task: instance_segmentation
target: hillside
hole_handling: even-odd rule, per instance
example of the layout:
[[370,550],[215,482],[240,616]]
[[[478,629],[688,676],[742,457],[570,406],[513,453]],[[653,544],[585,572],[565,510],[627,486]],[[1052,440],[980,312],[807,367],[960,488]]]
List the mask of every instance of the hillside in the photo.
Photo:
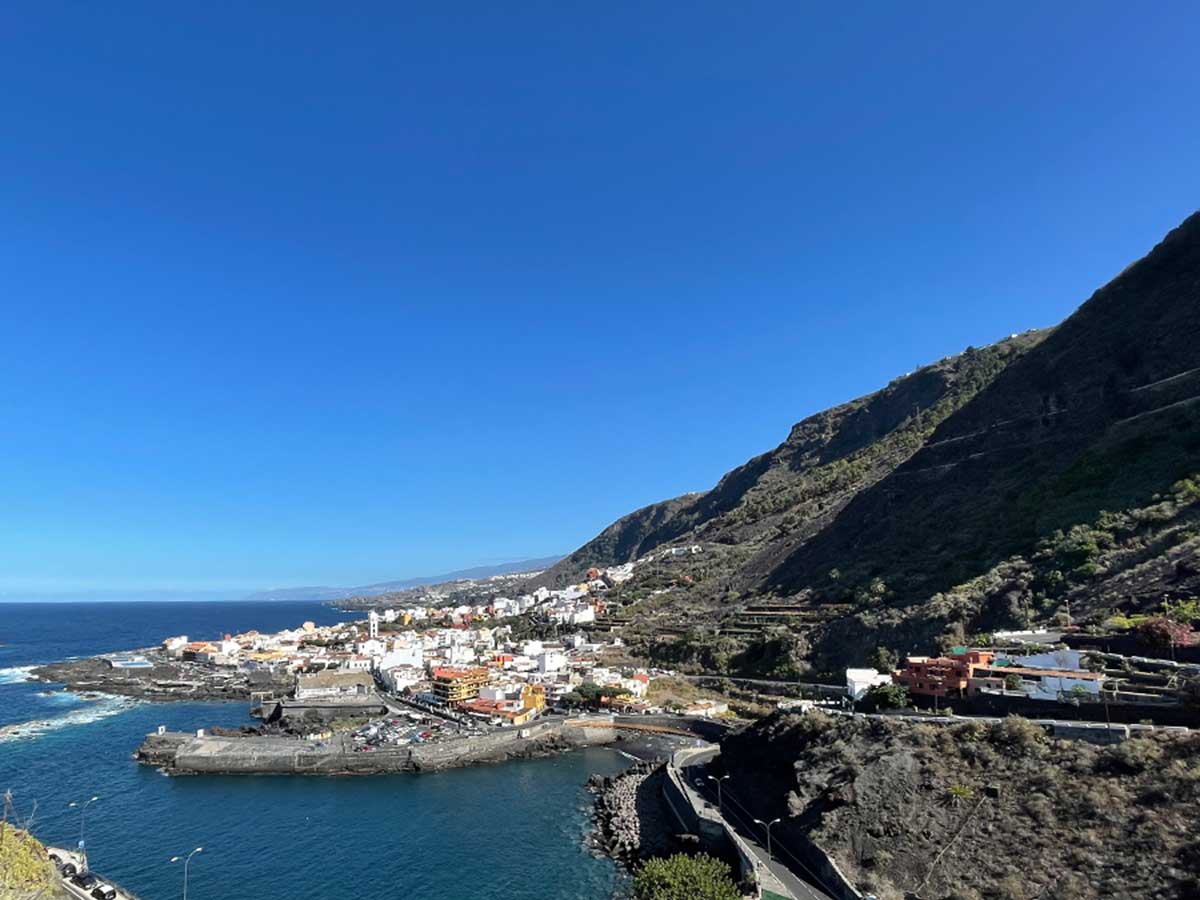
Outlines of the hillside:
[[61,881],[49,859],[45,847],[26,830],[14,827],[6,822],[0,822],[0,900],[53,900],[57,898],[71,898],[70,894],[61,887]]
[[794,426],[783,443],[726,474],[712,490],[653,504],[623,517],[547,571],[539,581],[548,585],[574,580],[588,567],[618,564],[632,560],[665,545],[700,542],[753,547],[772,546],[772,552],[780,555],[829,524],[852,497],[887,475],[919,449],[938,424],[963,405],[1016,358],[1041,342],[1046,333],[1035,331],[1003,340],[992,346],[940,361],[899,379],[877,392],[807,418]]
[[[1024,561],[1076,525],[1102,528],[1108,514],[1133,515],[1156,504],[1200,468],[1200,214],[1196,213],[1051,331],[1026,333],[940,361],[894,381],[883,390],[800,421],[780,446],[731,471],[710,491],[655,504],[619,520],[543,575],[542,584],[566,583],[588,568],[632,561],[663,547],[701,544],[705,557],[686,566],[639,565],[636,578],[613,593],[616,624],[654,651],[657,637],[673,640],[696,628],[733,638],[727,657],[766,626],[783,625],[793,659],[817,659],[827,669],[856,658],[845,642],[852,625],[903,624],[946,595]],[[1113,580],[1100,603],[1091,603],[1087,579],[1034,589],[1005,616],[1001,602],[951,610],[901,639],[924,640],[949,626],[966,630],[1022,624],[1057,613],[1071,586],[1075,600],[1099,615],[1125,602],[1141,609],[1194,563],[1190,519],[1157,533],[1153,524],[1112,538],[1128,551],[1105,571]],[[667,656],[686,661],[686,649],[670,648]],[[1119,589],[1130,568],[1132,590]]]
[[310,601],[317,602],[341,600],[351,598],[381,597],[422,587],[443,585],[457,581],[486,579],[490,577],[540,571],[559,561],[559,556],[528,559],[487,566],[480,566],[432,576],[419,576],[395,581],[383,582],[358,587],[342,588],[323,586],[312,586],[274,589],[255,593],[243,598],[249,601]]
[[1104,897],[1179,898],[1200,896],[1200,737],[1158,734],[1103,748],[1075,741],[1052,740],[1030,722],[1013,716],[997,725],[970,723],[945,727],[894,719],[874,720],[813,714],[777,714],[723,740],[721,761],[733,777],[726,790],[760,819],[783,818],[774,835],[786,847],[805,837],[831,855],[849,879],[884,900],[900,900],[910,892],[927,900],[1081,900]]
[[856,582],[882,576],[900,600],[917,599],[973,576],[1056,529],[1091,520],[1103,509],[1122,509],[1146,500],[1197,469],[1200,455],[1200,251],[1200,213],[1170,233],[1153,251],[1100,290],[1037,347],[1015,359],[989,385],[937,428],[923,447],[889,476],[859,494],[833,525],[778,564],[765,567],[762,587],[784,594],[826,585],[831,563]]

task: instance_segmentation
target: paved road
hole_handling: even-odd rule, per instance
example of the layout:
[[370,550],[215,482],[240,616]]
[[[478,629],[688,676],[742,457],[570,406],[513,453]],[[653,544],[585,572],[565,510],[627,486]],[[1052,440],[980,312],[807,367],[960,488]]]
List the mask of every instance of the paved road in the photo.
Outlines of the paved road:
[[697,675],[677,673],[676,677],[688,680],[725,680],[741,684],[748,684],[772,686],[783,686],[809,689],[844,694],[846,690],[846,684],[835,685],[810,682],[768,679],[759,679],[727,676],[718,674],[705,674]]
[[[754,818],[727,786],[723,786],[721,792],[722,816],[750,846],[759,860],[789,891],[796,900],[832,900],[831,896],[820,889],[819,880],[783,846],[773,839],[772,844],[773,855],[768,857],[763,828],[754,824]],[[688,786],[703,796],[715,811],[718,799],[715,785],[706,778],[706,766],[719,752],[719,747],[692,754],[690,762],[682,771]],[[703,783],[703,787],[696,784],[698,779]]]

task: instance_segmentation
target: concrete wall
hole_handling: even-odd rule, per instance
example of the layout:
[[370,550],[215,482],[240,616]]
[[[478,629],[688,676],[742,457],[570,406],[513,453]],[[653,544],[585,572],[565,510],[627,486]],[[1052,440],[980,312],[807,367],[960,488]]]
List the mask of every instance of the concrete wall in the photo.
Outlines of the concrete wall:
[[[686,784],[681,771],[689,763],[688,758],[695,750],[680,750],[672,757],[663,786],[664,797],[680,823],[686,830],[698,835],[705,847],[716,848],[732,847],[740,861],[742,879],[755,885],[754,896],[759,897],[764,889],[787,895],[787,891],[761,862],[743,838],[725,822],[724,818]],[[802,834],[789,833],[786,849],[797,857],[814,873],[837,900],[862,900],[862,895],[831,858]],[[781,846],[777,837],[776,846]]]
[[664,799],[683,830],[699,837],[702,847],[721,853],[732,848],[739,860],[739,877],[743,883],[754,886],[752,896],[761,897],[764,878],[755,856],[733,829],[729,828],[722,818],[698,802],[684,781],[680,769],[690,751],[678,751],[667,766],[662,788]]
[[541,754],[574,747],[607,744],[617,739],[612,727],[578,728],[556,721],[536,722],[524,727],[499,730],[485,735],[457,738],[393,748],[376,748],[370,752],[357,752],[348,738],[339,735],[327,742],[301,740],[297,738],[250,736],[241,737],[197,736],[175,733],[148,736],[139,751],[139,760],[179,773],[314,774],[372,774],[428,771]]
[[[1132,737],[1141,736],[1153,732],[1186,733],[1190,730],[1182,726],[1129,724],[1114,722],[1110,725],[1102,722],[1076,721],[1056,719],[1030,718],[1032,723],[1041,727],[1051,736],[1056,738],[1087,741],[1094,744],[1103,745],[1118,743]],[[903,712],[862,714],[833,710],[826,710],[829,714],[842,715],[864,715],[868,718],[888,719],[935,725],[956,725],[972,722],[990,724],[1003,722],[1003,717],[964,717],[923,715]]]

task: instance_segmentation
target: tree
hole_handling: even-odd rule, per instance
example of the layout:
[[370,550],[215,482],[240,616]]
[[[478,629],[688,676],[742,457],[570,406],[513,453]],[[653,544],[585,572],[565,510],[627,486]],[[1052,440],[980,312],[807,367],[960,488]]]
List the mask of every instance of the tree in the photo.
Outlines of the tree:
[[602,692],[600,686],[592,682],[584,682],[575,689],[575,693],[581,696],[586,703],[594,704],[598,702]]
[[907,688],[895,682],[871,686],[859,702],[862,710],[868,712],[880,710],[905,708],[909,705],[909,697]]
[[876,648],[874,655],[871,657],[871,664],[878,672],[890,674],[899,666],[899,657],[896,651],[886,647],[880,646]]
[[1139,625],[1138,630],[1139,636],[1147,643],[1158,648],[1169,648],[1189,646],[1193,643],[1194,633],[1189,623],[1174,621],[1167,617],[1162,616],[1149,619]]
[[1176,623],[1189,624],[1200,619],[1200,600],[1191,598],[1186,600],[1170,601],[1165,601],[1162,607],[1164,617]]
[[740,900],[742,894],[733,880],[729,866],[720,860],[705,854],[694,856],[678,854],[667,858],[655,858],[647,861],[635,876],[633,895],[636,900]]
[[1004,689],[1010,691],[1018,691],[1022,690],[1023,684],[1023,679],[1017,674],[1011,673],[1004,676]]

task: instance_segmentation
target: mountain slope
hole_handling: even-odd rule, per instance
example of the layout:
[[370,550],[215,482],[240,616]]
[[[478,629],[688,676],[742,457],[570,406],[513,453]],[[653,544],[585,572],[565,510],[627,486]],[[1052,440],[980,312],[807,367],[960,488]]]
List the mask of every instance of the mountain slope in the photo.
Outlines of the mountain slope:
[[[697,543],[705,547],[704,563],[639,566],[634,580],[614,592],[622,624],[645,625],[643,635],[707,624],[739,639],[785,617],[763,603],[785,604],[808,624],[791,628],[798,645],[832,667],[849,653],[848,630],[861,626],[864,612],[921,641],[948,622],[939,594],[1002,570],[1006,560],[1068,540],[1056,532],[1080,525],[1104,533],[1105,511],[1129,510],[1134,520],[1200,468],[1200,214],[1195,213],[1052,331],[1028,333],[927,366],[873,394],[807,418],[775,449],[730,472],[710,491],[652,505],[620,520],[542,576],[545,582],[573,579],[588,566],[626,562],[662,546]],[[1115,585],[1141,584],[1126,600],[1144,606],[1151,590],[1170,587],[1169,572],[1193,565],[1189,529],[1174,525],[1160,533],[1133,530],[1112,540],[1128,540],[1096,615],[1120,602]],[[1044,613],[1071,588],[1076,602],[1089,606],[1086,579],[1020,592],[1026,612]],[[973,609],[995,627],[1003,623],[987,599]],[[935,614],[916,632],[904,632],[904,622],[922,617],[922,610]],[[965,607],[953,613],[965,629],[976,625]],[[1168,564],[1155,557],[1182,540]],[[1126,562],[1144,574],[1124,575]]]
[[852,583],[882,577],[898,600],[914,600],[969,578],[1058,528],[1092,520],[1102,509],[1123,509],[1166,489],[1197,469],[1200,454],[1200,272],[1200,217],[1197,213],[1168,235],[1152,252],[1098,292],[1039,345],[1023,355],[938,428],[923,447],[887,477],[857,496],[831,526],[764,574],[759,588],[782,594],[829,586],[827,571],[836,564]]
[[882,478],[909,457],[940,422],[966,402],[1017,357],[1042,341],[1046,332],[1026,332],[981,350],[942,360],[895,381],[882,390],[812,416],[795,425],[783,443],[726,474],[712,490],[653,504],[622,518],[545,573],[540,582],[548,584],[576,580],[587,567],[617,564],[635,559],[663,545],[698,542],[753,547],[769,545],[791,546],[820,530],[858,492]]

